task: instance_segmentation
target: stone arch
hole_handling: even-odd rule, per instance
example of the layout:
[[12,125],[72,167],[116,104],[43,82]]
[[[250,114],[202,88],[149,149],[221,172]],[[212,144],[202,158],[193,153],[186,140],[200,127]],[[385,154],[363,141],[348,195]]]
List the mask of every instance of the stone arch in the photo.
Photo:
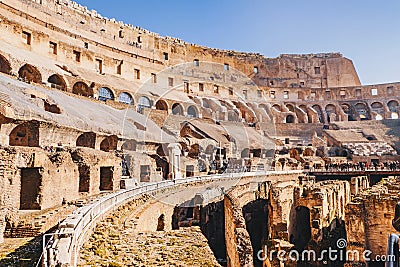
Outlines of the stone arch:
[[123,143],[122,148],[122,150],[135,151],[137,150],[137,141],[133,140],[127,140],[127,141]]
[[95,149],[96,135],[94,132],[87,132],[83,133],[77,138],[76,145],[78,147],[86,147],[90,148]]
[[392,100],[388,102],[387,105],[389,109],[391,112],[395,112],[397,113],[399,108],[399,104],[398,101],[394,100]]
[[15,127],[11,132],[9,136],[9,145],[12,146],[18,146],[35,147],[39,147],[39,122],[35,121],[29,121],[21,124]]
[[278,111],[282,111],[281,108],[281,106],[277,104],[275,104],[271,107]]
[[390,114],[391,119],[399,119],[399,105],[398,101],[394,100],[392,100],[387,103],[388,108],[391,113]]
[[98,99],[101,101],[113,100],[115,99],[114,94],[110,88],[106,87],[101,87],[98,92]]
[[182,116],[184,115],[184,111],[182,105],[178,103],[174,103],[172,106],[172,114],[174,115],[178,115]]
[[355,105],[355,109],[357,113],[361,120],[369,120],[370,118],[370,113],[369,113],[367,105],[364,103],[360,102]]
[[61,75],[57,74],[54,74],[50,76],[47,81],[50,83],[52,88],[54,88],[64,91],[68,90],[67,89],[67,85],[64,79]]
[[4,56],[0,55],[0,71],[1,73],[10,74],[12,70],[11,65],[9,62]]
[[77,95],[80,95],[88,97],[92,97],[94,96],[93,89],[88,86],[87,84],[81,81],[78,82],[77,82],[73,85],[73,89],[72,92]]
[[351,105],[350,107],[350,105],[346,103],[342,103],[340,106],[343,111],[347,116],[348,117],[348,121],[356,121],[356,117],[357,117],[355,113],[354,115],[354,111],[352,107]]
[[126,92],[123,92],[119,95],[118,100],[121,103],[130,104],[128,105],[133,105],[134,103],[133,97],[130,94]]
[[385,113],[384,106],[381,102],[373,102],[371,105],[371,110],[375,113],[375,120],[383,120],[384,118]]
[[285,123],[294,123],[295,121],[295,117],[292,115],[287,115],[285,119]]
[[112,135],[112,136],[105,137],[101,143],[100,144],[100,150],[107,152],[114,150],[117,150],[118,138],[116,135]]
[[313,105],[312,108],[317,112],[320,124],[321,123],[325,123],[324,116],[322,110],[322,108],[318,105]]
[[160,101],[159,99],[156,103],[156,108],[157,110],[161,110],[168,111],[168,103],[167,105],[166,101],[160,99]]
[[286,104],[286,107],[290,112],[294,112],[295,110],[294,105],[290,104]]
[[325,113],[326,111],[328,123],[331,122],[331,118],[332,119],[336,120],[337,119],[332,117],[334,116],[334,117],[338,116],[336,114],[336,106],[332,104],[327,104],[325,108]]
[[191,118],[197,118],[198,116],[198,112],[196,107],[192,105],[188,107],[187,112],[187,116]]
[[29,64],[25,64],[19,69],[18,73],[19,77],[27,81],[37,83],[39,84],[42,83],[42,76],[39,70],[34,66]]
[[141,112],[142,112],[144,108],[151,108],[152,104],[150,99],[149,98],[145,96],[141,96],[139,99],[138,104],[138,111]]

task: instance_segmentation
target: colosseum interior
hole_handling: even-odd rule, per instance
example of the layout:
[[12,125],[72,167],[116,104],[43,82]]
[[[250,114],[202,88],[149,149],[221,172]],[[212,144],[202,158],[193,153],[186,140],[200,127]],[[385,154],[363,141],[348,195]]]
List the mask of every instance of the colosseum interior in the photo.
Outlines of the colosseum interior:
[[[351,60],[338,53],[302,54],[283,54],[274,59],[258,54],[215,49],[156,34],[147,30],[104,17],[70,0],[1,0],[0,5],[0,226],[1,266],[240,266],[383,266],[384,262],[371,262],[365,259],[343,260],[322,259],[282,261],[277,257],[259,259],[272,250],[294,251],[336,249],[337,253],[370,250],[373,256],[386,254],[389,234],[397,232],[392,224],[400,194],[398,175],[400,168],[400,133],[399,108],[400,83],[362,85]],[[158,188],[139,195],[115,206],[101,217],[87,233],[73,260],[57,261],[41,250],[50,236],[62,241],[67,235],[54,234],[65,219],[102,198],[154,184]],[[338,240],[345,240],[347,247],[338,247]],[[164,182],[172,182],[171,186],[159,189]],[[61,249],[57,258],[67,258]],[[193,176],[198,182],[186,183]]]

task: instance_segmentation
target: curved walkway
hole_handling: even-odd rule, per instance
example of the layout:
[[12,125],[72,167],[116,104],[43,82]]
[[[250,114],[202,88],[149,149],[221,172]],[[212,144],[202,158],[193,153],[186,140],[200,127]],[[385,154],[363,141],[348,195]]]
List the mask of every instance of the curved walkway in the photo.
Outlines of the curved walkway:
[[[181,185],[188,185],[200,182],[211,182],[223,179],[238,179],[244,177],[264,177],[269,174],[285,174],[289,172],[251,172],[247,173],[237,173],[187,178],[188,179],[180,179],[173,181],[164,181],[156,183],[145,184],[135,188],[119,191],[100,198],[94,202],[86,205],[77,210],[66,218],[61,224],[56,232],[48,236],[50,238],[44,240],[45,244],[43,252],[43,266],[47,267],[60,266],[76,266],[79,252],[83,244],[84,240],[97,224],[105,215],[119,206],[131,200],[136,197]],[[299,173],[302,171],[288,171]]]

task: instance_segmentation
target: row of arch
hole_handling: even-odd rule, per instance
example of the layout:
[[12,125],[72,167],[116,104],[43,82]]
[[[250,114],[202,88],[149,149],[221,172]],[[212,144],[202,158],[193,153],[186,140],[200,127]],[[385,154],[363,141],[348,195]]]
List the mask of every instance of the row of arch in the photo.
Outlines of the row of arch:
[[[398,100],[391,100],[386,103],[386,107],[382,102],[373,102],[370,106],[364,102],[360,102],[353,105],[346,103],[342,103],[339,105],[344,114],[347,115],[348,121],[354,121],[358,118],[361,120],[372,120],[370,119],[381,120],[386,118],[393,119],[398,119],[399,117],[400,106]],[[318,119],[320,123],[329,123],[332,115],[338,116],[339,111],[336,105],[332,104],[327,104],[324,109],[320,105],[316,104],[311,106],[318,114]],[[287,123],[294,123],[295,119],[294,115],[287,115],[285,121]],[[295,105],[289,103],[285,105],[286,109],[291,112],[295,112]],[[308,114],[308,107],[305,105],[299,105],[298,108],[302,110],[306,114]],[[279,104],[275,104],[271,107],[282,113],[283,109]],[[389,113],[388,115],[385,108],[387,107]],[[324,116],[326,113],[326,117]]]
[[[38,83],[42,83],[42,76],[39,70],[34,66],[27,63],[20,68],[17,75],[22,79],[28,82]],[[94,97],[94,93],[93,86],[88,85],[82,81],[77,81],[72,87],[72,93],[87,97]],[[55,88],[63,91],[67,91],[67,84],[62,76],[58,74],[54,74],[49,77],[47,81]],[[98,91],[98,99],[102,101],[112,100],[111,101],[117,100],[116,99],[115,95],[111,89],[107,87],[101,87]],[[134,99],[130,93],[123,92],[118,95],[118,102],[130,105],[134,105]],[[0,72],[10,74],[12,69],[10,64],[4,56],[0,55]],[[153,106],[151,100],[145,96],[141,96],[138,101],[138,111],[142,110],[144,108],[150,108]],[[172,107],[172,114],[177,115],[184,115],[184,110],[182,105],[176,102]],[[197,108],[193,106],[189,106],[187,109],[187,116],[195,118],[199,116],[199,112]],[[158,110],[164,110],[168,111],[168,104],[163,100],[157,100],[155,107]]]

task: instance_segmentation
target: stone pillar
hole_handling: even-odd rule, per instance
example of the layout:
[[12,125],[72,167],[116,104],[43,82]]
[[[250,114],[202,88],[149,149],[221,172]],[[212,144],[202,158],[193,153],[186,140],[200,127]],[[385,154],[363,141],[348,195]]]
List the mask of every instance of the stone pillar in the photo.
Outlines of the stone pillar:
[[182,174],[180,170],[180,165],[181,149],[182,149],[180,144],[178,143],[172,143],[168,145],[168,146],[170,161],[169,159],[170,165],[170,177],[173,179],[178,179],[182,178]]

